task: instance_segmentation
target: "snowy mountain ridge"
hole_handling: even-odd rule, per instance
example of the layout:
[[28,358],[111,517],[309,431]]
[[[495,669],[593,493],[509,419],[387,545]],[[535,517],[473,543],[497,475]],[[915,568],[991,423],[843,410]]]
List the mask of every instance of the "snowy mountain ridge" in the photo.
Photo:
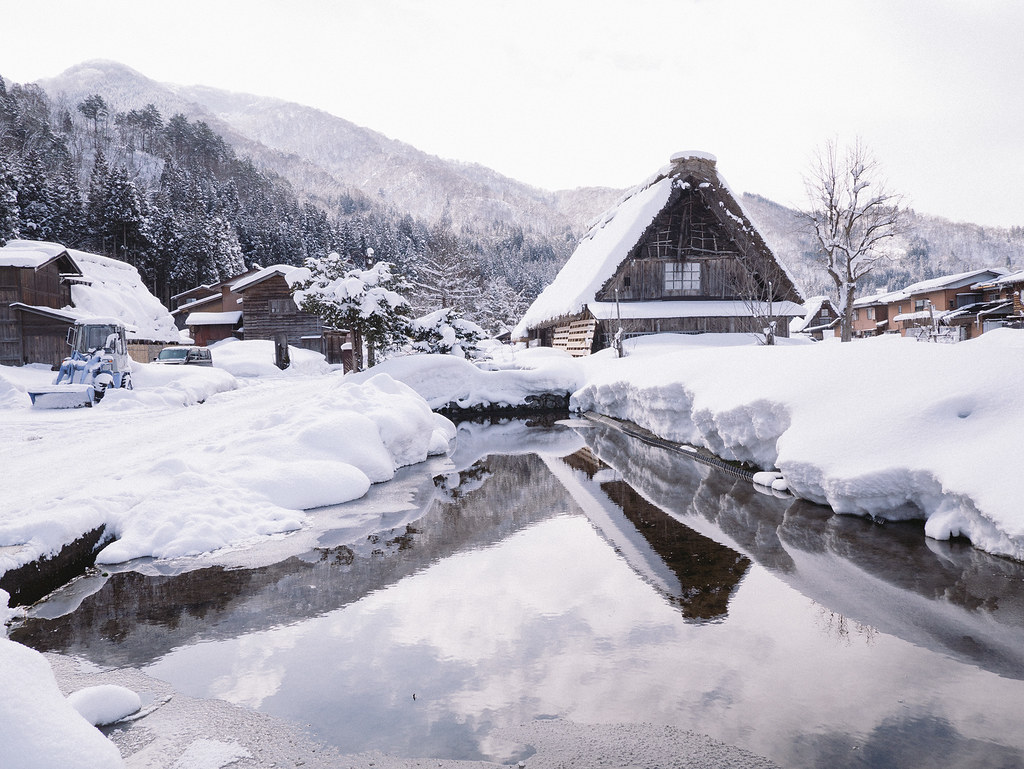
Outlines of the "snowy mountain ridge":
[[[202,85],[184,86],[159,83],[124,65],[96,59],[73,67],[58,76],[38,83],[56,102],[71,111],[88,95],[98,93],[108,101],[112,113],[154,104],[166,119],[176,113],[205,122],[239,152],[288,180],[299,194],[330,210],[345,196],[360,195],[401,215],[407,213],[431,223],[447,216],[457,230],[486,228],[493,223],[518,226],[550,240],[556,253],[568,254],[589,223],[621,197],[621,189],[600,188],[548,191],[514,180],[482,165],[443,159],[321,110],[281,99],[229,92]],[[878,271],[865,290],[895,288],[941,274],[988,266],[1024,267],[1024,228],[987,227],[911,212],[908,232],[897,244],[907,257]],[[766,241],[796,275],[807,295],[829,293],[832,288],[823,270],[814,262],[814,242],[802,227],[797,212],[757,194],[743,193],[739,200]]]
[[166,119],[176,112],[207,123],[241,153],[289,180],[298,191],[325,206],[353,189],[402,213],[407,212],[429,221],[448,215],[456,227],[496,220],[559,235],[580,230],[579,220],[590,218],[620,194],[621,190],[589,188],[551,193],[509,178],[483,166],[439,158],[324,111],[275,98],[234,93],[205,86],[183,86],[159,83],[124,65],[96,59],[73,67],[56,77],[37,83],[55,100],[71,109],[90,94],[99,93],[108,101],[112,113],[154,104]]

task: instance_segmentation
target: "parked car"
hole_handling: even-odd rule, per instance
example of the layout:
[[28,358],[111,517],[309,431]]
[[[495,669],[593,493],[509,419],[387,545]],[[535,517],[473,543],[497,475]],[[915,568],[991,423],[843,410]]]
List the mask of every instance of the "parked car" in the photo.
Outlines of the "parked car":
[[171,365],[190,365],[213,366],[211,351],[206,347],[188,346],[165,347],[154,360],[155,363]]

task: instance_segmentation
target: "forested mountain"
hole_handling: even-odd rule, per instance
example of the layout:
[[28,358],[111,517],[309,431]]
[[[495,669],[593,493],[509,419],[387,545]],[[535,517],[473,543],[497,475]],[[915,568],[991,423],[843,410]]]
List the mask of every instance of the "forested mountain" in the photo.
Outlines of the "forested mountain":
[[[587,225],[623,192],[602,187],[550,193],[513,180],[481,166],[444,160],[322,111],[274,99],[157,83],[120,64],[98,61],[75,66],[58,77],[34,85],[0,84],[0,235],[56,240],[135,263],[156,294],[165,300],[195,284],[223,279],[252,264],[293,263],[336,250],[355,266],[363,266],[368,258],[391,261],[416,287],[411,299],[418,313],[449,305],[494,332],[513,324],[568,257]],[[912,230],[897,246],[907,256],[876,276],[876,286],[893,288],[925,277],[987,265],[1024,266],[1024,232],[959,224],[915,214]],[[827,276],[813,264],[813,242],[800,228],[796,212],[749,193],[741,201],[767,241],[788,264],[809,295],[828,292]]]

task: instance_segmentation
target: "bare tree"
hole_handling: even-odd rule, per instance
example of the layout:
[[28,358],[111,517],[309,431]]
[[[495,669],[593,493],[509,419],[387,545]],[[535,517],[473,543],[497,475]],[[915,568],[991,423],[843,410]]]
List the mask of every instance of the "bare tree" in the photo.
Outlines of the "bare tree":
[[857,285],[880,263],[894,258],[892,251],[885,248],[885,242],[903,231],[906,210],[902,196],[889,191],[881,176],[878,164],[859,139],[840,157],[835,141],[829,141],[815,156],[810,172],[804,177],[810,208],[800,213],[817,239],[818,257],[836,286],[841,314],[841,340],[846,343],[852,339],[853,305]]

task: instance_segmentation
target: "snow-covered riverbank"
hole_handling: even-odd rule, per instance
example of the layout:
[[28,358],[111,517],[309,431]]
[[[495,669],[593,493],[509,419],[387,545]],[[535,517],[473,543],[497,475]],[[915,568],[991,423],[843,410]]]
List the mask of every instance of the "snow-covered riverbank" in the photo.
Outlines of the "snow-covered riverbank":
[[635,341],[628,356],[618,360],[603,352],[585,363],[587,384],[574,394],[572,406],[629,420],[665,438],[707,448],[723,458],[750,463],[764,470],[779,469],[796,495],[832,507],[835,511],[890,519],[924,519],[926,535],[939,540],[962,535],[983,550],[1024,560],[1024,517],[1016,487],[1020,461],[1015,448],[1024,430],[1024,333],[999,329],[973,341],[952,345],[920,343],[892,336],[849,343],[788,344],[776,346],[714,346],[722,337],[651,337]]

